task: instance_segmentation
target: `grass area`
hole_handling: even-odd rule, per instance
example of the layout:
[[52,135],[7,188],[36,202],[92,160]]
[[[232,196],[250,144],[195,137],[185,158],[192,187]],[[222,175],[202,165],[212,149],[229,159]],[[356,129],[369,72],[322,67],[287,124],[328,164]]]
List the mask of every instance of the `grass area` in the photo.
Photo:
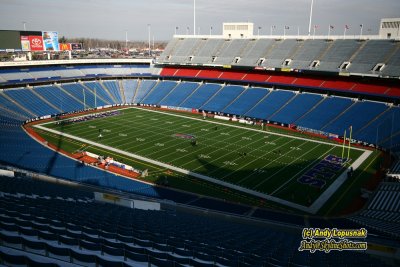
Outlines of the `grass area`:
[[371,155],[367,160],[363,162],[359,169],[355,171],[352,178],[347,180],[340,189],[335,192],[330,201],[325,204],[320,210],[318,214],[322,216],[328,216],[341,213],[345,207],[348,207],[353,201],[355,196],[358,196],[362,187],[368,182],[375,173],[377,169],[379,169],[382,162],[381,151],[374,151]]
[[263,201],[253,196],[236,191],[208,182],[175,172],[167,172],[167,169],[151,164],[110,151],[94,146],[88,147],[85,143],[38,129],[34,130],[41,136],[49,142],[57,145],[61,149],[67,152],[72,153],[78,150],[85,149],[99,155],[107,155],[119,160],[121,160],[125,163],[141,170],[148,169],[150,175],[142,179],[146,181],[161,184],[167,180],[169,188],[170,187],[187,192],[224,199],[231,202],[266,208],[271,208],[275,209],[288,210],[285,207],[271,203]]
[[[255,131],[254,126],[248,126],[239,128],[229,123],[218,124],[213,120],[199,120],[197,115],[195,119],[190,115],[176,117],[169,113],[152,112],[140,109],[125,109],[117,116],[65,125],[47,124],[46,127],[149,158],[234,184],[246,188],[306,206],[313,202],[335,179],[344,169],[335,170],[334,175],[329,177],[318,176],[318,179],[323,180],[325,184],[320,190],[309,184],[299,183],[298,179],[329,155],[341,157],[342,147],[329,143],[318,143],[310,139],[300,139],[289,136],[274,135],[270,131],[282,132],[282,130],[270,129],[266,131]],[[67,151],[75,151],[81,149],[100,154],[113,156],[119,160],[140,169],[149,169],[150,175],[149,180],[155,182],[164,177],[165,169],[94,147],[87,146],[74,140],[63,138],[42,132],[43,137]],[[169,185],[175,188],[213,195],[220,198],[225,198],[222,192],[232,195],[237,194],[221,187],[176,173],[174,178],[168,178]],[[240,193],[235,197],[235,201],[255,204],[255,200]],[[352,150],[350,156],[352,161],[356,160],[363,152],[358,150]],[[197,144],[191,144],[194,137]],[[194,188],[193,181],[197,183]]]

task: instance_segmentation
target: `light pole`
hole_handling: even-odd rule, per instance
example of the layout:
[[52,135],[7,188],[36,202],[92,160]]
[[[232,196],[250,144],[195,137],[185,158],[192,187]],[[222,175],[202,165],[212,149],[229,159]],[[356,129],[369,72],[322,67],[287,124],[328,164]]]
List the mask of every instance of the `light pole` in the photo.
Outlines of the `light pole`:
[[151,24],[147,24],[148,28],[148,43],[149,55],[151,58]]
[[193,11],[193,27],[194,31],[193,35],[196,35],[196,0],[194,0]]
[[128,31],[126,31],[125,34],[125,44],[126,54],[128,51]]
[[313,9],[313,4],[314,0],[311,1],[311,6],[309,20],[309,27],[308,34],[310,37],[311,33],[312,17]]
[[23,24],[24,31],[26,31],[26,22],[24,21],[22,22]]
[[274,24],[273,26],[271,26],[270,33],[271,37],[273,35],[273,31],[276,27]]
[[258,37],[260,34],[261,27],[259,25],[257,33]]

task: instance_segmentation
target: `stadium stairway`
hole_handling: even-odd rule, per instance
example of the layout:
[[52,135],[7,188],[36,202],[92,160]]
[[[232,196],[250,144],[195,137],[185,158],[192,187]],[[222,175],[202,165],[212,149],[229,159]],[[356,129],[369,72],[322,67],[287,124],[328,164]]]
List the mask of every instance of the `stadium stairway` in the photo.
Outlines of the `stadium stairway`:
[[32,117],[36,117],[38,116],[17,102],[12,98],[6,94],[5,94],[2,92],[0,92],[0,99],[2,103],[3,104],[16,112],[24,116]]
[[135,97],[140,81],[142,80],[137,79],[131,80],[131,79],[129,80],[122,80],[122,87],[120,88],[123,88],[124,92],[125,99],[127,104],[133,103],[134,95]]
[[157,87],[160,82],[158,79],[157,81],[151,80],[142,80],[138,89],[137,95],[135,96],[133,104],[134,103],[142,103],[143,100]]
[[104,89],[105,91],[109,93],[114,101],[114,103],[123,103],[123,102],[119,86],[117,82],[118,81],[101,81],[100,84]]
[[117,103],[115,100],[107,90],[98,82],[86,82],[82,84],[86,89],[91,91],[92,92],[97,96],[95,97],[101,98],[103,101],[104,102],[108,104],[113,104]]
[[125,95],[125,89],[124,89],[122,80],[118,80],[118,87],[120,95],[121,95],[122,101],[122,102],[120,103],[125,104],[127,103]]
[[203,105],[221,90],[222,86],[218,84],[204,83],[202,85],[198,87],[198,89],[194,91],[191,95],[180,104],[181,107],[198,109]]
[[49,106],[53,108],[54,110],[59,112],[60,113],[64,112],[60,109],[60,108],[56,106],[47,99],[40,94],[35,91],[36,90],[31,89],[31,91],[35,96],[39,98]]

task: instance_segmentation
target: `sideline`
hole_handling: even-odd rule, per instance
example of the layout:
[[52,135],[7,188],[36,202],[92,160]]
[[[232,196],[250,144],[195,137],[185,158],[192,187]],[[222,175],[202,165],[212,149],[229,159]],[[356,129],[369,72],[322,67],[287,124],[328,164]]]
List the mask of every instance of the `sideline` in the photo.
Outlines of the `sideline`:
[[[33,125],[33,127],[62,136],[66,137],[114,152],[168,169],[187,175],[223,186],[267,200],[302,211],[314,214],[318,212],[319,210],[346,180],[347,176],[347,171],[344,171],[313,203],[310,207],[305,206],[282,199],[263,193],[233,184],[225,182],[221,180],[194,172],[158,161],[125,151],[72,135],[41,126],[43,125],[53,123],[51,122],[47,122],[41,125]],[[265,131],[217,122],[204,120],[176,114],[171,114],[163,112],[157,111],[134,107],[131,108],[149,112],[153,112],[182,118],[189,119],[236,128],[239,128],[259,132],[265,132]],[[353,149],[364,151],[364,152],[351,166],[355,170],[369,157],[372,151],[353,147]],[[306,141],[342,147],[341,145],[315,140],[275,133],[267,132],[270,134]]]

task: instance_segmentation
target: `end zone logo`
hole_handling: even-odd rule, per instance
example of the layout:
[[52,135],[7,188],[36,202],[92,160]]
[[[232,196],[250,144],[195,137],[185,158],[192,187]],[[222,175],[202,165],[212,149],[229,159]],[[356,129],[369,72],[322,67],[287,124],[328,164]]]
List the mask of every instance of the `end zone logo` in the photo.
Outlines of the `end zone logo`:
[[43,40],[41,36],[29,36],[30,47],[31,51],[44,51]]

